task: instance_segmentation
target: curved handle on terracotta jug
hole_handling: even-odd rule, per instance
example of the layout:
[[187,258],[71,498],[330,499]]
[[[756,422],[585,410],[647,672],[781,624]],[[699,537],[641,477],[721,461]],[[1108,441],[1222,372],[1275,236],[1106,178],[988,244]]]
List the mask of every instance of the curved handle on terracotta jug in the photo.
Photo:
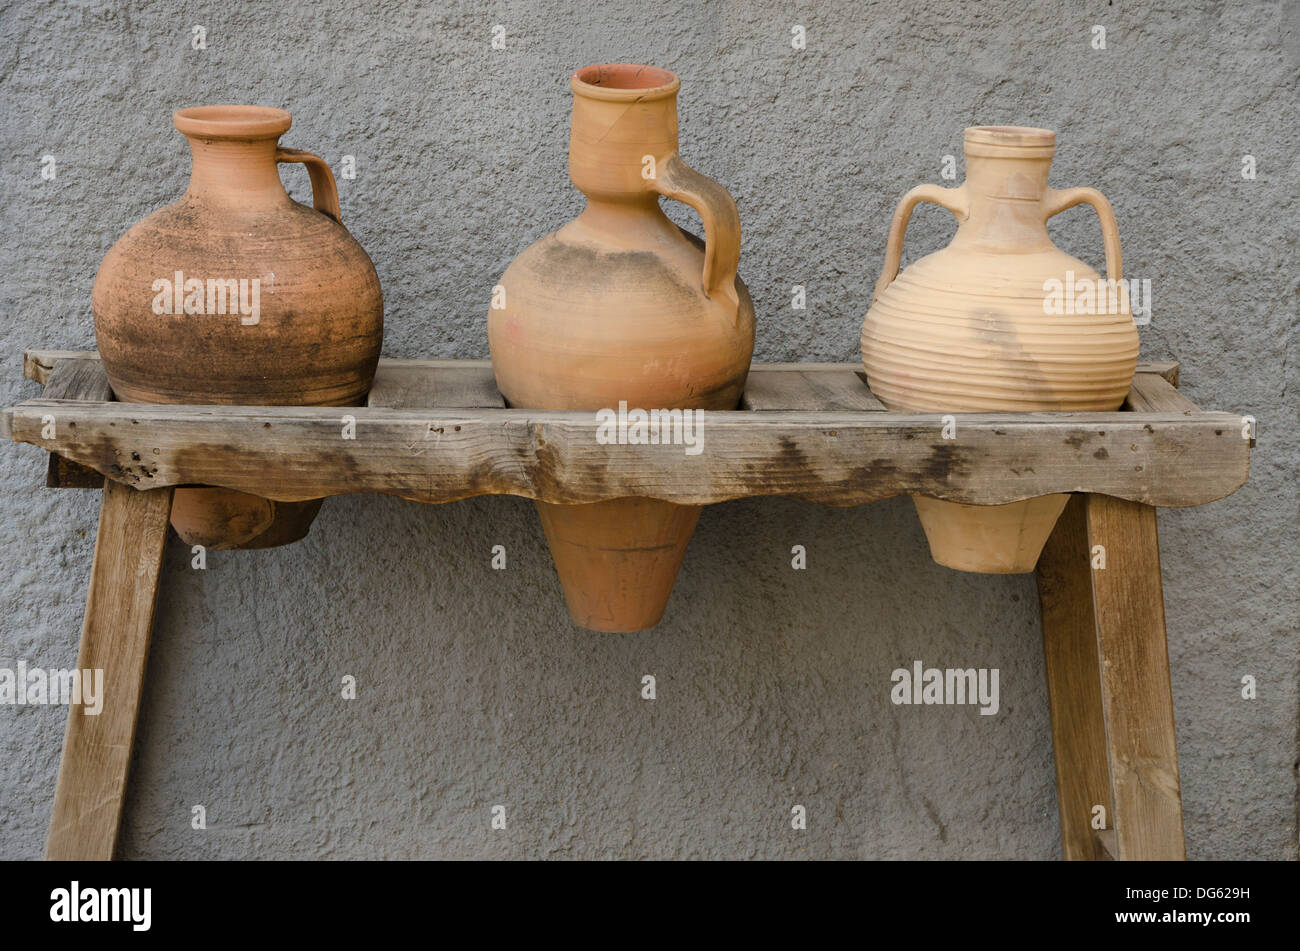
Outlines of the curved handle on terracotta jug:
[[1102,193],[1094,188],[1084,187],[1057,190],[1049,188],[1045,199],[1046,219],[1081,203],[1091,204],[1097,215],[1102,229],[1108,279],[1118,281],[1122,279],[1122,259],[1120,241],[1116,219],[1111,205]]
[[735,200],[722,185],[694,170],[675,153],[659,162],[654,178],[649,181],[649,187],[663,196],[688,204],[700,215],[705,229],[705,259],[703,271],[703,286],[709,299],[725,301],[734,314],[739,314],[739,298],[736,288],[740,248],[740,222]]
[[312,189],[314,208],[341,224],[341,212],[335,179],[329,166],[321,157],[303,150],[283,148],[277,148],[276,161],[280,163],[303,163],[308,171]]
[[922,202],[932,202],[952,212],[959,222],[965,219],[968,213],[965,185],[952,188],[926,184],[918,186],[909,191],[900,202],[893,216],[887,241],[885,261],[873,295],[873,302],[897,276],[900,268],[903,241],[911,215],[916,205]]

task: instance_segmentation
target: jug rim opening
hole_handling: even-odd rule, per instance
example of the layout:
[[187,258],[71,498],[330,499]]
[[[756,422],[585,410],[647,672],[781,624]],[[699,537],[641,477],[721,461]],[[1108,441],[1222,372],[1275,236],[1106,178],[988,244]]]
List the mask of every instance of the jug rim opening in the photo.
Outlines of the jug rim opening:
[[241,140],[271,138],[278,138],[291,127],[292,119],[288,112],[280,108],[249,105],[208,105],[183,108],[176,111],[173,116],[173,122],[178,131],[185,135],[213,139],[232,139]]
[[1056,133],[1051,130],[1034,127],[1006,126],[975,126],[966,128],[964,135],[964,152],[971,157],[1050,160],[1055,152]]
[[639,64],[613,63],[586,66],[574,72],[571,77],[570,85],[575,94],[597,99],[626,102],[655,100],[676,94],[680,87],[680,78],[665,68]]

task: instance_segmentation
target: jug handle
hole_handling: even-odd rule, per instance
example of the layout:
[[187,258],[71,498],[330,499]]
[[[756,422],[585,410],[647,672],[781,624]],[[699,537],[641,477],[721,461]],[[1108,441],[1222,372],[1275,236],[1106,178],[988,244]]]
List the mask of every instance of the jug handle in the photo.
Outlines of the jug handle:
[[961,222],[968,216],[965,185],[951,188],[927,184],[915,187],[905,195],[898,205],[891,222],[887,243],[885,261],[873,295],[873,302],[897,276],[900,268],[903,241],[912,211],[920,202],[931,202],[947,209]]
[[315,209],[341,224],[341,212],[335,179],[329,166],[321,157],[303,150],[283,148],[278,148],[276,152],[276,161],[280,163],[303,163],[308,171],[311,184]]
[[739,313],[739,298],[736,288],[740,247],[740,222],[735,200],[722,185],[691,168],[674,152],[659,162],[655,175],[648,183],[650,189],[666,197],[689,205],[700,215],[705,231],[705,258],[703,272],[703,285],[706,295],[711,299],[724,302],[737,318]]
[[1078,204],[1087,203],[1093,207],[1098,217],[1103,235],[1107,276],[1112,281],[1122,280],[1122,259],[1120,241],[1116,220],[1111,204],[1099,190],[1088,187],[1077,187],[1060,190],[1049,188],[1045,197],[1046,219]]

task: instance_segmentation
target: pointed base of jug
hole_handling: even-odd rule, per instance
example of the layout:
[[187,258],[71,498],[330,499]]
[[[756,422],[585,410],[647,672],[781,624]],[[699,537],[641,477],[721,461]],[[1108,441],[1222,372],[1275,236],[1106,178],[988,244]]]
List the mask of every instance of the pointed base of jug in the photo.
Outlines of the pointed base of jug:
[[1068,494],[1054,494],[1004,505],[980,506],[942,501],[922,496],[914,496],[913,501],[929,543],[932,556],[937,563],[960,571],[1004,574],[1033,572],[1041,552],[1069,498]]
[[208,550],[246,550],[270,548],[292,543],[306,537],[324,499],[295,502],[280,502],[233,490],[218,488],[178,488],[175,492],[171,516],[172,527],[187,545],[201,545]]
[[589,630],[611,633],[630,633],[654,627],[661,619],[688,544],[702,509],[696,506],[684,506],[648,499],[620,499],[606,502],[571,505],[536,502],[542,524],[574,623]]

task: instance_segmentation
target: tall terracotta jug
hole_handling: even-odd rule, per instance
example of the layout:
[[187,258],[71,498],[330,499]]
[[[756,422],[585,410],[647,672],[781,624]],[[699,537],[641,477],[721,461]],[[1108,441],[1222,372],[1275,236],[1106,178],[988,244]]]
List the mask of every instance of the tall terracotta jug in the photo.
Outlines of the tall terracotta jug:
[[[348,406],[362,403],[373,379],[382,341],[382,293],[371,259],[341,223],[336,183],[326,162],[311,153],[279,147],[278,138],[290,128],[291,116],[284,110],[252,106],[204,106],[176,111],[173,124],[188,140],[194,160],[188,189],[178,201],[151,214],[127,231],[103,259],[91,296],[99,354],[116,397],[124,402]],[[171,523],[186,542],[217,548],[255,548],[288,543],[305,535],[322,501],[279,502],[225,489],[177,489]],[[304,163],[311,179],[315,209],[291,200],[279,178],[278,163]]]
[[[754,343],[754,309],[737,273],[741,230],[735,203],[724,187],[689,168],[678,155],[676,97],[681,82],[670,71],[648,66],[614,64],[585,67],[574,74],[569,170],[572,182],[588,199],[578,218],[520,253],[499,281],[503,295],[489,312],[489,341],[498,387],[512,407],[576,410],[617,409],[623,400],[629,409],[735,409],[743,390]],[[537,504],[540,517],[573,619],[584,628],[627,633],[651,627],[659,622],[701,508],[629,498],[583,505]],[[705,231],[704,243],[673,225],[658,205],[660,195],[684,202],[699,212]],[[682,452],[682,446],[664,445],[664,452]]]
[[[991,411],[1111,411],[1119,408],[1130,388],[1138,352],[1138,337],[1122,276],[1120,241],[1111,205],[1095,188],[1053,189],[1046,184],[1056,143],[1054,131],[1017,127],[973,127],[965,130],[966,181],[955,189],[923,184],[906,194],[891,223],[883,270],[862,330],[862,357],[871,389],[889,409],[943,413]],[[1057,494],[999,506],[973,506],[913,497],[935,561],[960,570],[996,573],[1030,572],[1069,496]],[[1082,202],[1094,206],[1102,227],[1108,280],[1053,245],[1046,228],[1046,219]],[[941,205],[959,220],[952,243],[898,273],[905,230],[913,208],[923,200]]]

